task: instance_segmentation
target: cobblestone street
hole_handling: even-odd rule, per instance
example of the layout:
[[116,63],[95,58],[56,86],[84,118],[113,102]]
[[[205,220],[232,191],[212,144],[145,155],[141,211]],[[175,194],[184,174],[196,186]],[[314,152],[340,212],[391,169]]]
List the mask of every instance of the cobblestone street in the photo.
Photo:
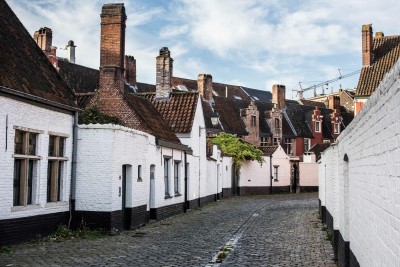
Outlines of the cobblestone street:
[[333,260],[333,250],[319,221],[317,211],[318,205],[317,194],[309,194],[291,195],[283,195],[244,197],[236,197],[219,201],[189,212],[166,220],[153,223],[134,231],[127,231],[117,236],[108,236],[103,238],[88,240],[72,240],[61,242],[51,242],[27,244],[12,247],[13,252],[9,254],[0,254],[0,266],[218,266],[218,263],[210,263],[222,247],[233,248],[219,266],[336,266]]

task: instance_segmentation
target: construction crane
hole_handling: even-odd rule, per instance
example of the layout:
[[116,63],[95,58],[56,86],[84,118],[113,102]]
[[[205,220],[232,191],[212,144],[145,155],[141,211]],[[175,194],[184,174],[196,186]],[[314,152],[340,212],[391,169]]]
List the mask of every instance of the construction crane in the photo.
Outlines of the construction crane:
[[340,76],[333,79],[322,82],[306,88],[302,88],[302,82],[299,82],[299,85],[300,89],[298,90],[293,90],[291,91],[296,91],[299,98],[300,99],[304,99],[303,94],[305,91],[314,90],[314,94],[316,97],[316,90],[318,87],[326,85],[327,86],[331,83],[335,82],[342,79],[352,76],[360,72],[360,70],[357,70],[353,72],[343,75],[341,74],[340,69],[338,69],[339,73]]

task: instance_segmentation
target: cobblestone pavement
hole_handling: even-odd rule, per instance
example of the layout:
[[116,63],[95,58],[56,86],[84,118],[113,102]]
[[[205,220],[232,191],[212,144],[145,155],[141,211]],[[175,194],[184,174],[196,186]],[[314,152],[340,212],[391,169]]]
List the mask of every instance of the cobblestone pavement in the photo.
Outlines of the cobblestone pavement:
[[[153,223],[134,231],[126,231],[117,236],[108,236],[103,238],[88,240],[71,240],[60,242],[41,242],[30,244],[25,244],[12,247],[13,252],[9,254],[0,254],[0,266],[186,266],[323,266],[337,266],[333,260],[333,250],[329,242],[325,240],[326,232],[322,230],[322,224],[318,222],[317,205],[317,194],[307,194],[293,195],[286,194],[269,196],[237,197],[222,200],[166,220]],[[221,264],[215,264],[209,263],[227,243],[233,248]]]

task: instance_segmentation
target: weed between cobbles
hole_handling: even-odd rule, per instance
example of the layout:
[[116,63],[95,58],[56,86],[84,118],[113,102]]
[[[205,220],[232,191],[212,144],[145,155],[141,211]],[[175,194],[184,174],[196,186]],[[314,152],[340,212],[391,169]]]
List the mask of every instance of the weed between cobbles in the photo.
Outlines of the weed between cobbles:
[[86,226],[86,224],[82,222],[78,229],[74,230],[73,230],[69,228],[65,225],[60,225],[57,229],[53,234],[42,239],[42,241],[50,241],[59,242],[70,239],[89,239],[98,238],[106,236],[106,233],[100,230],[94,229],[90,229],[90,228]]
[[12,253],[12,249],[10,247],[6,246],[1,246],[0,249],[0,254],[8,254]]

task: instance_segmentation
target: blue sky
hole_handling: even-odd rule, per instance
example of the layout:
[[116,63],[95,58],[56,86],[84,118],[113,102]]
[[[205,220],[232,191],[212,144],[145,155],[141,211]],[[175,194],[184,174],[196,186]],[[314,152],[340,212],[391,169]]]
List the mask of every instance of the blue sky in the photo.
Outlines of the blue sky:
[[[124,2],[128,18],[126,30],[126,54],[135,56],[137,63],[137,76],[139,82],[155,83],[155,59],[161,47],[168,46],[174,59],[174,76],[192,79],[196,79],[199,73],[207,73],[213,75],[213,81],[244,86],[270,91],[274,83],[286,84],[288,98],[297,98],[291,89],[299,89],[299,81],[305,87],[338,77],[340,68],[342,75],[361,68],[361,25],[372,23],[374,31],[382,31],[387,35],[399,35],[400,0],[364,1],[346,0],[330,1],[294,0],[290,1],[268,0],[134,0],[127,1],[56,0],[7,0],[11,7],[31,34],[43,26],[53,29],[53,45],[63,49],[68,40],[73,40],[77,46],[76,50],[77,64],[95,68],[99,68],[100,21],[101,4],[115,2]],[[337,91],[340,85],[344,88],[353,88],[357,85],[358,75],[328,85],[329,90]],[[65,51],[58,49],[59,56],[65,56]],[[313,92],[309,91],[304,96],[312,96]]]

